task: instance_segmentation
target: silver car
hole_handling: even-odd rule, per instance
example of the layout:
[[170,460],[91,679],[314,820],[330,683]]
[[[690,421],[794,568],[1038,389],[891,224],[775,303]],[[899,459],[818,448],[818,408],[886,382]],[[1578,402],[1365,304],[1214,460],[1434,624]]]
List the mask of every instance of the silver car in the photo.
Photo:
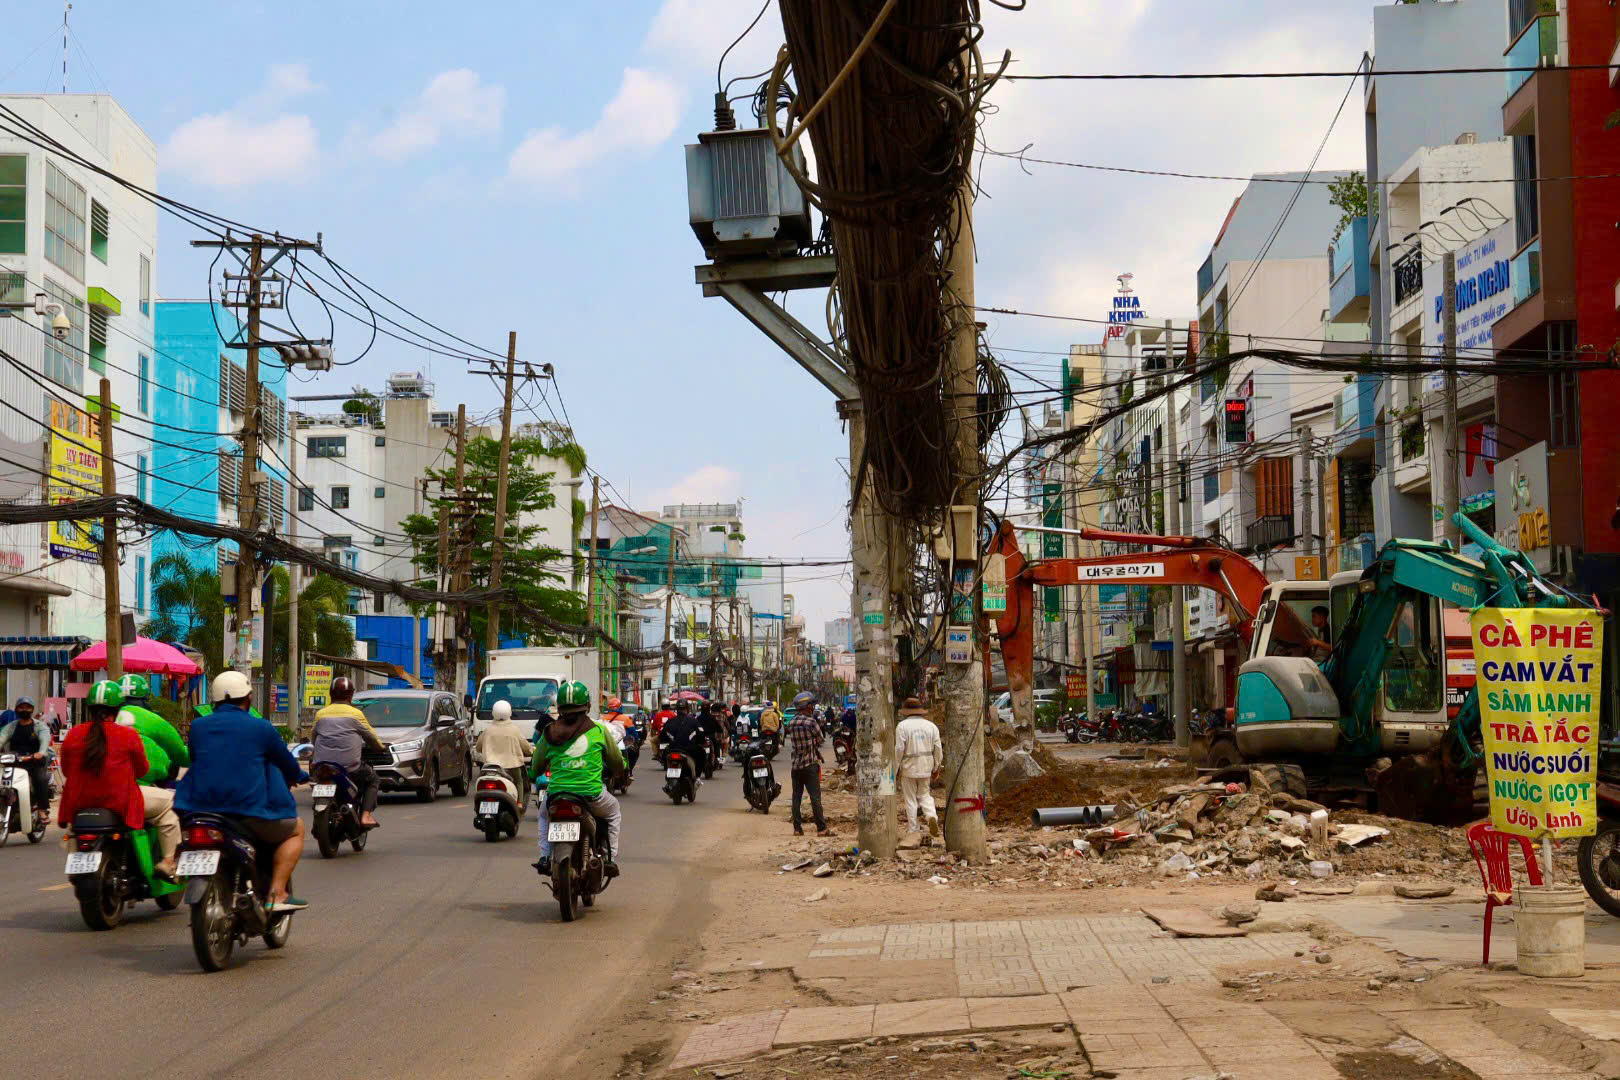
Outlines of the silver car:
[[448,784],[452,796],[465,796],[474,773],[470,742],[471,723],[453,694],[428,690],[369,690],[356,694],[353,702],[364,714],[381,741],[388,746],[387,752],[365,751],[363,760],[377,772],[383,792],[414,791],[421,802],[433,801],[441,785]]

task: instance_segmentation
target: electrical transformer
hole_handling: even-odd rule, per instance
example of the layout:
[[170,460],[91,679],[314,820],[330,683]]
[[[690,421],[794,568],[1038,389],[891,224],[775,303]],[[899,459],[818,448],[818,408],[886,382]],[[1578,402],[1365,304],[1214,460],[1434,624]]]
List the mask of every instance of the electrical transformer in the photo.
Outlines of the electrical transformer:
[[[690,224],[710,260],[752,256],[779,256],[789,254],[812,241],[812,232],[808,204],[785,164],[778,157],[771,133],[767,129],[721,130],[700,133],[698,143],[685,146]],[[804,172],[804,158],[796,145],[789,152],[796,168]]]

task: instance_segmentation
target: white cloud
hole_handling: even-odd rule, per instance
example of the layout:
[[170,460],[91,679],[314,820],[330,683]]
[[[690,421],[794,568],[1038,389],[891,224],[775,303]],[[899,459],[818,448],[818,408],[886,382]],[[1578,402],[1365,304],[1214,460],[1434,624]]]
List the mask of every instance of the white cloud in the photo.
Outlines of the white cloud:
[[706,465],[687,475],[663,491],[656,500],[656,504],[733,502],[737,499],[742,490],[742,476],[737,470],[719,465]]
[[246,186],[269,181],[297,180],[307,176],[319,157],[319,137],[314,123],[308,114],[280,111],[282,104],[317,89],[303,63],[272,66],[261,89],[228,110],[196,116],[178,125],[163,148],[161,162],[163,169],[197,183],[222,188]]
[[[680,67],[713,72],[722,52],[750,23],[760,11],[762,0],[665,0],[653,20],[643,43],[644,50]],[[759,71],[773,61],[783,36],[781,19],[773,4],[753,29],[728,55],[725,67],[726,77]]]
[[587,129],[570,134],[555,126],[531,132],[511,154],[508,165],[508,178],[538,186],[574,190],[582,172],[609,156],[650,150],[666,140],[676,130],[680,117],[680,90],[673,81],[657,72],[627,67],[616,95],[603,109],[597,122]]
[[415,101],[397,117],[392,124],[369,141],[372,151],[385,159],[396,161],[432,148],[445,136],[465,137],[496,134],[500,129],[506,94],[503,86],[482,84],[479,74],[468,69],[453,69],[436,75]]

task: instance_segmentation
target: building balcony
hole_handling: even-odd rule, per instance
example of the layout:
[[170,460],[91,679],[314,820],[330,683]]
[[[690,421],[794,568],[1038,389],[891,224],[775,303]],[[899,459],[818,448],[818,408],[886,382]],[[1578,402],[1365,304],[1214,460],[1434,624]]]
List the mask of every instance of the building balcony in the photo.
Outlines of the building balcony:
[[1512,283],[1515,307],[1541,291],[1541,240],[1539,236],[1515,255],[1511,263],[1510,276]]
[[1362,322],[1366,320],[1369,306],[1370,270],[1367,217],[1362,216],[1350,223],[1329,250],[1330,276],[1329,320],[1335,322]]
[[1415,250],[1397,259],[1392,265],[1394,302],[1397,308],[1409,300],[1422,294],[1423,288],[1423,260],[1421,250]]
[[1381,376],[1365,374],[1358,375],[1336,395],[1334,401],[1335,408],[1334,457],[1350,453],[1359,456],[1370,451],[1377,432],[1376,409],[1376,395]]
[[1285,545],[1292,541],[1295,535],[1294,521],[1289,516],[1266,516],[1255,519],[1246,526],[1246,546],[1253,551],[1267,550]]
[[1528,22],[1506,52],[1506,90],[1504,101],[1512,98],[1529,80],[1535,72],[1512,70],[1519,68],[1535,68],[1556,66],[1558,59],[1558,22],[1555,6],[1551,12],[1540,14]]

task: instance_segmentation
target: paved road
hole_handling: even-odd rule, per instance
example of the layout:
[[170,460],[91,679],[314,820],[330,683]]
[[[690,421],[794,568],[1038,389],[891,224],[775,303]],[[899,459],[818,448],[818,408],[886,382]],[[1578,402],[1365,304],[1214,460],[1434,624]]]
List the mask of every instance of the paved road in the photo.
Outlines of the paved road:
[[12,1076],[249,1077],[326,1073],[348,1076],[554,1077],[573,1059],[600,1059],[609,1052],[610,1024],[625,998],[640,997],[709,918],[705,852],[724,841],[725,823],[745,811],[734,766],[717,775],[694,803],[675,807],[662,795],[655,763],[645,758],[627,799],[624,872],[580,922],[565,925],[533,869],[535,826],[531,817],[515,841],[488,844],[472,827],[469,799],[443,797],[430,806],[386,796],[367,852],[324,861],[310,840],[295,880],[312,908],[296,916],[289,947],[273,953],[254,940],[224,973],[201,974],[191,949],[186,908],[167,914],[145,901],[113,932],[85,929],[64,876],[57,829],[38,847],[14,839],[0,850],[0,991],[12,1016],[26,1017],[8,1038],[5,1073]]

